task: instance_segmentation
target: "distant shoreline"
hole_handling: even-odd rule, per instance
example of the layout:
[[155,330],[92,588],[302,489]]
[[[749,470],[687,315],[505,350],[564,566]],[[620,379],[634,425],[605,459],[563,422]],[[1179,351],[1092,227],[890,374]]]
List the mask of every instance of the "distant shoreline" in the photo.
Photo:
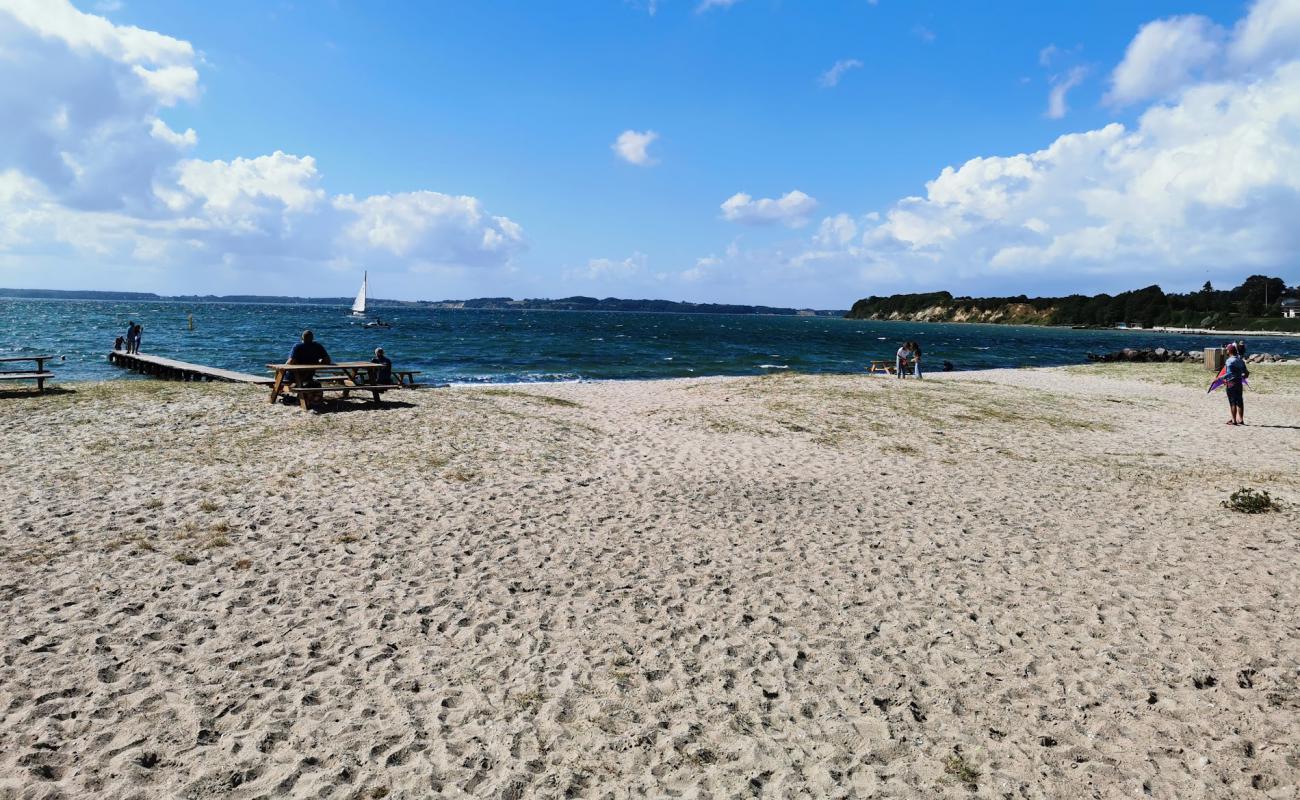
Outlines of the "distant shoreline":
[[[472,298],[467,300],[413,301],[370,298],[371,312],[390,311],[396,309],[490,311],[582,311],[624,313],[716,314],[746,316],[755,315],[824,318],[844,318],[848,310],[781,307],[735,303],[700,303],[654,299],[593,298],[580,295],[563,298]],[[86,290],[41,290],[0,288],[0,300],[27,301],[67,301],[133,303],[172,303],[198,305],[224,304],[306,306],[317,307],[350,307],[352,298],[238,295],[160,295],[153,293],[117,292]]]

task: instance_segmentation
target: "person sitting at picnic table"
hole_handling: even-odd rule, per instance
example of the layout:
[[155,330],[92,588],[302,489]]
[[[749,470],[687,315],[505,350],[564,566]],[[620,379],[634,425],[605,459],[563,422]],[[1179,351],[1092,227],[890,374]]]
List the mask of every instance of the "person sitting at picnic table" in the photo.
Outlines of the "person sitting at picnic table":
[[[314,340],[314,333],[310,330],[305,330],[301,336],[301,341],[294,345],[286,363],[293,365],[326,365],[332,363],[329,354],[323,346]],[[315,386],[313,371],[303,371],[297,374],[293,371],[286,377],[286,381],[305,387]]]
[[390,359],[386,357],[384,348],[380,347],[375,350],[373,362],[382,365],[377,372],[375,380],[378,385],[387,385],[392,383],[392,363]]

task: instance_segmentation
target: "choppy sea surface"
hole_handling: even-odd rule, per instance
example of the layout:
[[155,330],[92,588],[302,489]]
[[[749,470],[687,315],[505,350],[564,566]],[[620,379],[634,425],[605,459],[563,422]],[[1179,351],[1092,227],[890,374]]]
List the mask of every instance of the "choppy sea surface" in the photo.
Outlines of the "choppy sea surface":
[[[386,329],[366,328],[342,307],[235,303],[125,302],[0,299],[0,356],[44,351],[62,357],[51,366],[62,380],[95,380],[137,377],[107,363],[107,354],[132,319],[144,325],[142,352],[261,375],[266,364],[284,360],[303,329],[311,328],[335,360],[365,359],[380,345],[399,367],[422,370],[421,382],[480,383],[668,378],[719,375],[752,375],[788,370],[815,373],[858,373],[871,359],[890,359],[901,341],[913,339],[921,344],[929,371],[947,360],[958,370],[1085,363],[1087,354],[1140,346],[1193,349],[1224,344],[1226,337],[1146,332],[1079,330],[1026,326],[854,321],[840,318],[586,312],[381,309],[379,315],[394,326]],[[1300,338],[1248,337],[1251,351],[1300,357]]]

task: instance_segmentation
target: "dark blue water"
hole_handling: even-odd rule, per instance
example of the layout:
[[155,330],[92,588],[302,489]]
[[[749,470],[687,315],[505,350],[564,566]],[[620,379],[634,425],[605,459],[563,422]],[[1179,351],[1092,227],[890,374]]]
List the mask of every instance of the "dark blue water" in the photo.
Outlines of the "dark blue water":
[[[124,378],[130,374],[107,364],[107,353],[130,319],[144,324],[142,352],[263,375],[265,364],[284,360],[304,328],[312,328],[335,360],[367,359],[381,345],[399,367],[423,370],[422,381],[460,383],[663,378],[714,375],[750,375],[788,369],[805,372],[858,372],[869,360],[891,358],[901,340],[917,339],[932,370],[946,359],[960,369],[1084,363],[1086,354],[1136,346],[1193,349],[1224,344],[1226,337],[990,325],[850,321],[836,318],[579,312],[382,309],[380,314],[395,325],[390,329],[366,329],[348,316],[346,308],[322,306],[109,302],[0,299],[0,354],[44,351],[66,357],[52,367],[65,380]],[[1300,338],[1256,337],[1248,340],[1253,351],[1300,356]]]

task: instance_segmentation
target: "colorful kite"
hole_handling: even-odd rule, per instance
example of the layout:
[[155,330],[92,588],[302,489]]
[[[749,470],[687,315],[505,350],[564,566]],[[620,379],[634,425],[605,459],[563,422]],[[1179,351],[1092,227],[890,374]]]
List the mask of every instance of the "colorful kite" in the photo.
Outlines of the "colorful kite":
[[[1207,390],[1207,394],[1225,385],[1229,379],[1228,367],[1225,365],[1211,383]],[[1249,385],[1244,377],[1241,381],[1243,386]]]

